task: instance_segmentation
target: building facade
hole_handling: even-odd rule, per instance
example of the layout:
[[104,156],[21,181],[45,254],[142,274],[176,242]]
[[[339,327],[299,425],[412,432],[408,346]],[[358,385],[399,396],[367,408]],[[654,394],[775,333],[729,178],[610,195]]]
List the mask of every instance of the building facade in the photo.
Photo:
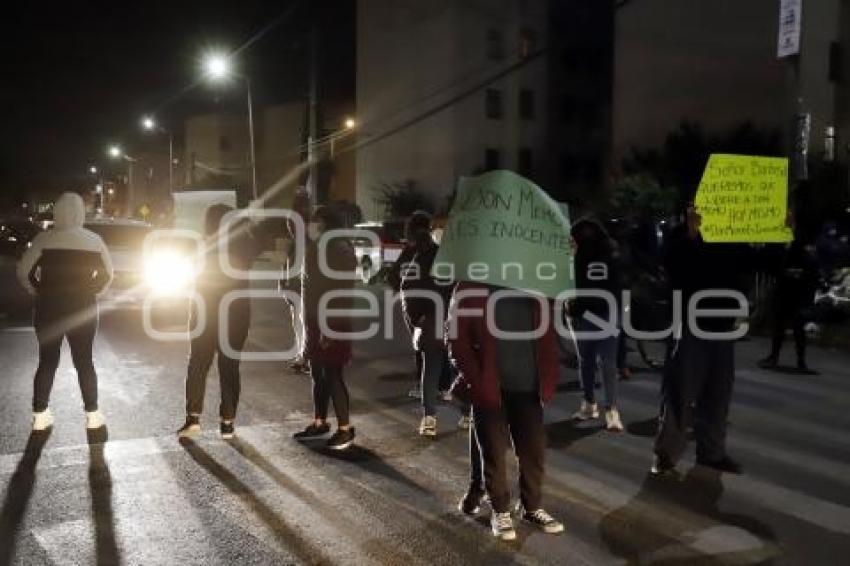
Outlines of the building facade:
[[541,0],[454,1],[362,0],[358,1],[357,113],[360,124],[357,158],[357,201],[367,218],[380,218],[386,214],[380,195],[385,187],[407,185],[427,196],[435,210],[444,209],[460,177],[495,168],[509,168],[538,181],[550,165],[546,156],[548,103],[547,78],[548,3]]
[[827,127],[835,128],[837,143],[836,159],[847,160],[846,144],[850,139],[850,0],[802,0],[802,28],[800,56],[781,59],[777,57],[779,0],[712,0],[632,0],[616,13],[613,142],[615,161],[627,155],[632,147],[644,149],[661,146],[666,135],[685,120],[698,123],[711,133],[721,132],[747,121],[761,128],[782,131],[790,151],[794,113],[811,113],[810,156],[824,155]]

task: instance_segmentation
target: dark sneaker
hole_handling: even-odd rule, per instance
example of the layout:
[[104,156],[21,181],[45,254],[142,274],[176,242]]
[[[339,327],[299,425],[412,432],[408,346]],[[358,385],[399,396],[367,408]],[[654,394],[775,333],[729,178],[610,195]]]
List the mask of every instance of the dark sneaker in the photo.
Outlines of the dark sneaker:
[[728,456],[725,456],[718,460],[708,460],[701,457],[697,457],[696,462],[698,465],[714,469],[721,472],[735,474],[739,475],[743,473],[743,469],[740,463],[732,459]]
[[775,369],[778,365],[778,361],[777,357],[772,356],[768,356],[757,363],[760,368],[767,369]]
[[305,428],[305,429],[294,434],[293,437],[297,440],[304,440],[321,438],[330,433],[330,427],[326,422],[321,425],[317,425],[313,422]]
[[353,427],[346,430],[338,429],[331,438],[327,441],[327,448],[334,450],[343,450],[348,448],[353,443],[355,436],[355,431]]
[[796,367],[797,371],[804,373],[807,373],[811,371],[808,366],[804,359],[798,359],[797,365]]
[[222,421],[220,425],[220,432],[222,439],[228,440],[233,438],[235,430],[233,422],[226,422]]
[[198,416],[188,415],[184,424],[177,432],[178,437],[185,438],[191,437],[197,435],[201,430],[200,422]]
[[668,457],[660,455],[655,455],[653,464],[650,470],[651,474],[658,476],[672,475],[676,473],[676,469],[675,465]]
[[485,493],[480,489],[470,489],[458,503],[458,509],[464,514],[470,516],[475,516],[480,512],[482,503],[487,499]]
[[535,526],[545,533],[550,534],[558,534],[563,532],[564,528],[563,524],[556,520],[543,509],[539,509],[532,511],[526,511],[522,510],[521,514],[522,520]]

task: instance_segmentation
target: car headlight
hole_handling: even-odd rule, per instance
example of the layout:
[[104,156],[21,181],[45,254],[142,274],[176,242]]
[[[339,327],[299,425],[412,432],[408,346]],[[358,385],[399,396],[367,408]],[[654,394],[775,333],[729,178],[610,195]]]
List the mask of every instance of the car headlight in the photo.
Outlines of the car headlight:
[[144,273],[145,282],[152,292],[162,295],[179,295],[185,293],[192,285],[196,276],[195,266],[191,258],[186,255],[175,250],[160,249],[152,252],[149,256],[145,258]]

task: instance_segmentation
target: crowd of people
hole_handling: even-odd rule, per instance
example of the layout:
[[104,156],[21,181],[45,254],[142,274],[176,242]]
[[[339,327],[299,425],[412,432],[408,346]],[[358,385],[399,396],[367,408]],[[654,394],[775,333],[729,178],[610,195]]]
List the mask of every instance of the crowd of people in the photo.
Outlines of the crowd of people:
[[[460,427],[469,428],[470,483],[458,506],[461,512],[473,516],[490,505],[492,534],[506,541],[515,537],[505,453],[511,444],[519,464],[519,517],[549,534],[559,533],[565,527],[544,509],[541,498],[545,464],[544,406],[555,397],[560,371],[555,322],[541,311],[552,308],[552,300],[498,285],[438,280],[430,271],[440,246],[432,236],[432,219],[421,211],[410,217],[406,229],[407,247],[387,278],[399,295],[416,362],[422,414],[418,434],[431,439],[438,437],[437,404],[448,392],[461,403]],[[97,378],[92,361],[92,344],[97,326],[96,295],[108,285],[112,274],[108,251],[97,236],[83,228],[84,206],[79,196],[68,193],[56,201],[56,227],[38,236],[17,269],[22,282],[35,296],[35,328],[39,346],[39,365],[35,376],[33,430],[44,430],[54,423],[47,405],[63,338],[68,338],[84,401],[89,429],[105,425],[97,403]],[[336,335],[351,330],[351,321],[343,314],[354,278],[334,278],[322,268],[323,260],[336,272],[355,273],[356,262],[351,242],[341,238],[330,239],[324,249],[318,245],[323,233],[343,226],[343,220],[331,206],[311,210],[303,198],[293,207],[305,222],[307,246],[300,278],[283,282],[301,298],[292,319],[299,351],[312,379],[313,419],[293,436],[300,442],[323,440],[329,449],[344,450],[356,440],[345,373],[352,356],[352,344]],[[683,326],[669,343],[661,392],[659,424],[651,470],[656,474],[674,474],[693,429],[698,464],[730,473],[741,473],[741,465],[726,452],[726,426],[734,379],[734,340],[708,338]],[[225,324],[219,324],[219,306],[225,294],[249,284],[222,272],[214,259],[197,278],[196,289],[205,301],[193,307],[190,330],[200,317],[207,320],[201,332],[192,337],[185,385],[186,419],[178,434],[188,438],[200,432],[206,377],[216,357],[221,388],[220,431],[224,439],[233,437],[241,385],[239,356],[251,325],[250,301],[234,301]],[[578,333],[579,380],[584,394],[574,420],[603,419],[605,429],[615,433],[624,430],[618,402],[619,378],[624,378],[624,336],[585,337],[603,329],[598,322],[629,306],[586,295],[570,302],[562,315]],[[746,292],[755,251],[746,245],[710,245],[700,237],[700,216],[690,207],[682,224],[668,236],[663,260],[671,290],[681,291],[685,302],[704,291],[728,289]],[[809,304],[817,278],[805,245],[795,243],[777,252],[776,322],[771,352],[762,365],[776,366],[786,326],[793,326],[799,366],[806,368],[802,310]],[[584,217],[571,226],[576,289],[602,290],[617,298],[629,283],[621,264],[622,250],[599,221]],[[261,251],[256,226],[244,220],[230,224],[227,245],[210,245],[210,255],[229,254],[230,265],[247,271]],[[706,299],[706,304],[727,314],[704,319],[702,327],[713,334],[732,331],[747,312],[735,314],[736,305],[726,297]],[[206,211],[205,231],[208,242],[220,242],[228,206],[215,204]],[[340,296],[332,317],[322,322],[322,297],[332,292]],[[601,374],[603,401],[601,411],[596,396],[597,374]],[[333,429],[329,416],[332,404],[337,428]],[[543,332],[530,337],[543,321]],[[504,338],[504,331],[524,338]]]

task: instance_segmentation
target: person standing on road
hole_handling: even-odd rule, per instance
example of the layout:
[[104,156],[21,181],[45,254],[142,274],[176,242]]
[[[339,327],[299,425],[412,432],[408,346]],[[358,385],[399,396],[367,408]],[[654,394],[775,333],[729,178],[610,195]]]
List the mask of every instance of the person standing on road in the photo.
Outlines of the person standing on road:
[[816,259],[810,249],[798,238],[782,251],[775,274],[776,280],[773,301],[773,334],[770,354],[759,362],[760,366],[767,369],[776,368],[787,328],[792,327],[795,342],[797,359],[797,370],[803,372],[809,371],[806,361],[806,340],[805,327],[807,310],[812,306],[819,279]]
[[[545,432],[543,420],[543,405],[554,397],[559,373],[557,341],[550,315],[540,339],[529,338],[540,326],[543,319],[543,307],[536,296],[516,291],[502,292],[496,287],[464,282],[458,284],[451,305],[446,338],[452,359],[460,373],[452,391],[460,398],[472,403],[474,427],[483,466],[484,485],[492,507],[491,528],[493,535],[503,540],[514,540],[516,536],[510,511],[510,495],[505,457],[509,432],[519,464],[520,478],[520,517],[550,535],[562,532],[564,527],[541,507],[545,446]],[[464,512],[475,513],[484,495],[480,490],[480,483],[477,453],[472,449],[472,483],[460,506]],[[510,336],[496,338],[496,329]]]
[[[447,354],[443,341],[442,330],[451,290],[451,285],[438,283],[431,271],[439,247],[431,237],[431,216],[419,210],[409,220],[406,228],[408,244],[413,249],[413,256],[406,266],[402,266],[400,288],[404,317],[408,327],[412,330],[420,375],[421,402],[423,415],[419,427],[419,435],[434,439],[437,434],[436,410],[439,397],[440,381],[446,369]],[[438,300],[421,294],[435,294]]]
[[[226,294],[248,288],[249,279],[233,279],[222,272],[220,261],[222,254],[228,254],[230,263],[234,268],[246,271],[250,269],[260,252],[260,246],[253,232],[253,225],[246,219],[236,220],[228,233],[222,232],[222,220],[233,208],[223,204],[209,206],[205,214],[205,235],[212,251],[207,254],[204,272],[199,275],[194,286],[203,300],[205,326],[190,343],[190,353],[185,387],[187,416],[184,424],[178,431],[179,437],[191,437],[201,431],[200,418],[203,408],[207,376],[213,360],[217,357],[221,393],[220,414],[220,434],[225,440],[234,436],[234,423],[241,390],[240,358],[229,355],[223,346],[226,342],[234,353],[241,354],[250,326],[251,314],[249,298],[239,298],[229,305],[226,326],[219,316],[219,308]],[[190,331],[199,323],[199,305],[193,303],[189,325]]]
[[[330,293],[352,291],[356,272],[356,259],[350,240],[339,238],[330,239],[323,250],[318,245],[322,234],[330,230],[342,228],[342,220],[333,208],[323,206],[315,211],[307,228],[308,241],[301,290],[305,356],[310,365],[313,386],[314,420],[303,430],[293,435],[296,440],[309,440],[327,437],[331,430],[328,421],[329,404],[332,400],[339,428],[326,443],[329,449],[344,450],[354,442],[355,430],[350,423],[350,395],[344,379],[344,368],[351,360],[353,350],[349,341],[324,335],[321,322],[323,318],[327,328],[335,332],[350,332],[350,319],[343,315],[330,316],[327,310],[350,309],[351,295],[329,299],[325,309],[321,308],[322,297]],[[321,265],[319,256],[325,254],[325,265],[337,273],[328,273]]]
[[[654,445],[654,462],[650,472],[657,475],[674,473],[676,464],[686,448],[688,429],[693,422],[696,441],[696,460],[698,464],[725,472],[741,473],[742,467],[726,453],[727,420],[735,375],[733,332],[738,321],[727,312],[743,308],[737,299],[730,296],[705,298],[696,305],[702,310],[710,309],[728,311],[718,316],[703,316],[694,320],[696,328],[691,328],[691,313],[687,312],[691,298],[701,291],[715,291],[727,294],[731,291],[743,292],[746,288],[749,272],[754,263],[748,246],[732,244],[706,244],[700,233],[700,216],[691,205],[686,212],[686,224],[670,237],[665,262],[673,291],[681,291],[685,320],[681,322],[681,332],[666,365],[662,386],[662,399],[658,433]],[[697,336],[698,329],[701,333],[726,334],[726,337]]]
[[[619,319],[619,305],[621,301],[621,285],[619,279],[619,271],[615,263],[613,243],[602,225],[593,220],[585,219],[577,222],[572,229],[572,236],[576,246],[574,260],[577,290],[606,292],[613,301],[615,312],[611,312],[611,303],[600,297],[577,297],[571,306],[571,314],[576,321],[576,330],[580,333],[599,333],[603,329],[587,318],[588,314],[607,321],[615,317]],[[607,430],[621,432],[623,428],[617,404],[618,385],[617,366],[618,336],[612,335],[599,338],[578,339],[580,374],[583,392],[583,398],[580,408],[572,417],[578,421],[599,418],[599,410],[595,398],[595,386],[597,363],[601,365],[605,398],[604,418]]]
[[93,361],[93,341],[98,327],[98,313],[96,296],[107,288],[112,280],[113,272],[110,255],[102,239],[94,233],[84,228],[85,208],[83,200],[78,194],[68,192],[61,195],[54,205],[54,226],[52,230],[38,234],[22,257],[17,267],[18,280],[34,297],[34,326],[39,348],[39,362],[34,381],[33,416],[33,430],[45,430],[53,424],[53,417],[48,407],[51,392],[60,358],[61,343],[67,337],[82,394],[88,429],[98,429],[105,425],[105,420],[98,407],[98,383]]

